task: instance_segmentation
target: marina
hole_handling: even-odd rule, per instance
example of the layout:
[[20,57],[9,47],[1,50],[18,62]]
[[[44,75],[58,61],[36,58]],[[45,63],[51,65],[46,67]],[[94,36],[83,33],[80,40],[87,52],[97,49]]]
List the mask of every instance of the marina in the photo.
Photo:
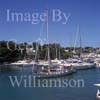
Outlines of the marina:
[[99,22],[100,15],[99,11],[100,11],[100,0],[0,0],[0,100],[100,100],[100,33],[100,20]]

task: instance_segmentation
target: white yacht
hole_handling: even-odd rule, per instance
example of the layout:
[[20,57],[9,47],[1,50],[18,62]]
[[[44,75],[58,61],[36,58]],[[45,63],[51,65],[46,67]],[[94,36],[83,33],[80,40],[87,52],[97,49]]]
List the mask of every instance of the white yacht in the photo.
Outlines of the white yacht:
[[68,61],[67,59],[67,64],[68,64],[77,70],[90,69],[95,68],[95,64],[93,63],[86,62],[82,61],[79,59],[69,59]]
[[34,61],[24,60],[19,60],[19,61],[12,63],[9,65],[16,66],[32,66],[34,63]]

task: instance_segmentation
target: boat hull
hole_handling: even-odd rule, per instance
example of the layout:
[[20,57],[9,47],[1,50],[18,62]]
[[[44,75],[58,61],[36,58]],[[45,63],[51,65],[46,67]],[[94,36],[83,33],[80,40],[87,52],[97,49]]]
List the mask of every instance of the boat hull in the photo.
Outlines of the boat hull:
[[36,78],[41,78],[39,79],[44,78],[53,78],[66,76],[71,75],[76,72],[75,70],[71,70],[71,71],[61,73],[55,74],[49,74],[47,75],[43,74],[35,75]]
[[84,70],[91,69],[95,69],[96,68],[95,65],[91,65],[93,66],[79,66],[74,68],[77,70]]

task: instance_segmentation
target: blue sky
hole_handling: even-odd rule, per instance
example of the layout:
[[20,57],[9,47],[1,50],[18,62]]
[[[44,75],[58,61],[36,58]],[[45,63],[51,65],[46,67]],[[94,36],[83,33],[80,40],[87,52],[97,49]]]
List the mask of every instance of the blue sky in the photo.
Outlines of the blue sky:
[[[6,10],[9,9],[10,9],[11,12],[21,12],[23,13],[28,12],[31,14],[35,12],[39,12],[40,13],[45,11],[45,9],[48,9],[49,13],[49,38],[51,43],[55,42],[59,43],[63,46],[69,46],[74,43],[73,42],[75,39],[77,28],[78,23],[80,26],[80,32],[82,36],[82,42],[83,46],[99,46],[100,48],[100,30],[99,25],[100,27],[100,0],[0,0],[0,40],[4,40],[15,39],[20,43],[21,42],[28,42],[37,41],[35,40],[39,38],[40,31],[42,26],[42,24],[40,23],[36,25],[32,25],[31,23],[27,22],[7,22],[6,19]],[[70,13],[71,15],[68,20],[67,24],[64,24],[64,25],[60,22],[52,22],[52,10],[54,9],[59,9],[67,14]],[[40,38],[44,39],[45,38],[44,34],[45,34],[44,30],[42,33],[44,35]],[[79,45],[79,38],[77,41],[77,45]]]

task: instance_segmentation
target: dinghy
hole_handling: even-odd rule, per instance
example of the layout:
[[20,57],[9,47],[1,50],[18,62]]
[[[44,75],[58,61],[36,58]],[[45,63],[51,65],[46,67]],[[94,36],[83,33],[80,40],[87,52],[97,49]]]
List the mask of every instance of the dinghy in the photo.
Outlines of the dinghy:
[[96,86],[100,86],[100,84],[93,84]]
[[100,90],[98,90],[96,95],[96,99],[99,100],[100,100]]

